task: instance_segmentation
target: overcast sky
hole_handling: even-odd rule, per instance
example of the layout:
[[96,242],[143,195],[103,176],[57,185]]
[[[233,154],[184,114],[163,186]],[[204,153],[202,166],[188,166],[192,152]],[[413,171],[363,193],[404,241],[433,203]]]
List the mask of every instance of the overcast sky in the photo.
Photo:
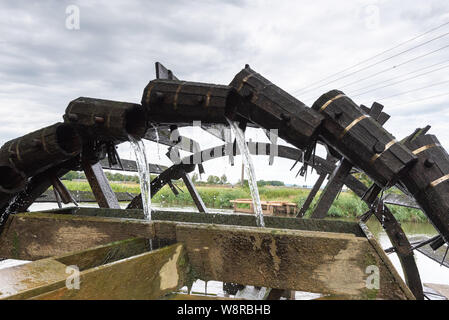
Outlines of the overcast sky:
[[[384,103],[386,112],[392,116],[385,126],[399,139],[419,127],[432,124],[431,133],[436,134],[445,147],[449,147],[449,109],[446,102],[449,97],[449,76],[449,24],[404,44],[377,57],[306,89],[301,89],[449,21],[449,2],[445,0],[417,1],[383,0],[349,1],[138,1],[15,1],[0,1],[0,143],[61,120],[67,103],[80,96],[85,96],[139,103],[144,86],[154,77],[154,62],[159,60],[183,80],[228,84],[245,63],[279,86],[309,105],[329,89],[340,89],[360,104],[370,106],[373,101]],[[296,173],[289,172],[292,161],[276,159],[274,167],[268,167],[266,156],[255,160],[257,178],[283,180],[289,183],[303,184],[303,180],[295,177]],[[206,175],[227,173],[232,182],[239,178],[240,166],[232,167],[223,159],[213,161],[206,165]],[[193,130],[194,137],[204,147],[219,145],[219,141]],[[161,146],[160,161],[154,144],[148,144],[151,161],[169,165]],[[124,144],[119,151],[125,159],[131,156],[128,146]],[[73,22],[73,8],[79,9],[79,29]],[[258,133],[256,138],[265,141],[263,134]],[[309,177],[307,184],[313,183],[313,176]],[[386,87],[359,95],[382,86]]]

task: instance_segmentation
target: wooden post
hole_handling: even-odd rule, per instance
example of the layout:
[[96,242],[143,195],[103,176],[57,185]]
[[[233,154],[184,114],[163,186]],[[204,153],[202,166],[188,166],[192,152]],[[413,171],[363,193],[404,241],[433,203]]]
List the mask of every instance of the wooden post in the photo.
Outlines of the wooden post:
[[336,168],[330,178],[311,216],[311,218],[320,219],[324,218],[327,214],[327,213],[336,197],[342,188],[343,187],[345,178],[348,176],[352,168],[352,163],[347,160],[343,158],[340,163]]
[[87,179],[95,197],[98,203],[101,208],[111,208],[120,209],[120,206],[114,192],[113,192],[101,166],[98,162],[92,166],[88,161],[83,161],[82,165]]
[[194,185],[188,174],[184,171],[181,176],[181,177],[185,184],[193,200],[199,211],[200,212],[206,212],[206,207],[201,197],[194,186]]
[[322,173],[319,177],[317,181],[315,183],[312,189],[308,195],[303,205],[300,210],[296,216],[296,217],[301,218],[302,218],[312,202],[315,197],[315,196],[319,190],[327,175],[326,173]]

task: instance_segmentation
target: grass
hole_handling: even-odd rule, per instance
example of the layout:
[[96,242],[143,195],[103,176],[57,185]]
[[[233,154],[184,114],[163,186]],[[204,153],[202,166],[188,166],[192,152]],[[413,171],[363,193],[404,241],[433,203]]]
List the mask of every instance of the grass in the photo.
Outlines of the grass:
[[[204,202],[207,207],[220,208],[232,208],[232,204],[228,201],[240,198],[251,198],[251,194],[249,188],[222,186],[198,186],[197,189]],[[329,216],[339,218],[355,218],[363,214],[368,210],[368,206],[363,202],[353,193],[349,191],[347,192],[341,192],[337,199],[333,203],[328,213]],[[259,192],[261,200],[265,200],[288,201],[297,203],[299,208],[303,205],[310,191],[309,189],[282,187],[265,186],[259,188]],[[176,197],[168,186],[164,186],[152,199],[152,202],[167,206],[176,205],[194,206],[194,203],[190,195],[185,186],[180,187],[182,191]],[[427,218],[420,210],[392,205],[388,206],[398,221],[427,222]],[[114,192],[119,192],[140,193],[140,188],[139,184],[125,183],[111,183],[111,187]],[[63,180],[63,182],[69,190],[91,191],[89,184],[83,181],[71,181]],[[305,214],[306,218],[310,216],[316,203],[319,198],[319,192]]]

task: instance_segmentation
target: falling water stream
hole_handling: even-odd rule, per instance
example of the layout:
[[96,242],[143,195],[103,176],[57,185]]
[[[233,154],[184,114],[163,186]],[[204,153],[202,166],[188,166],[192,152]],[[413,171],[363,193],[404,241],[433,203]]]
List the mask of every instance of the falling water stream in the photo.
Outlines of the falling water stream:
[[155,130],[155,134],[157,146],[157,155],[159,160],[161,159],[160,156],[160,152],[159,139],[159,135],[157,126],[155,126],[152,122],[151,125],[154,129]]
[[244,132],[239,128],[237,123],[226,119],[230,125],[231,129],[234,133],[239,149],[244,160],[246,175],[247,173],[248,181],[249,185],[256,217],[256,225],[259,227],[265,227],[261,203],[258,189],[257,184],[257,180],[255,174],[254,166],[245,140]]
[[149,163],[147,160],[145,148],[143,141],[139,139],[135,139],[133,136],[129,135],[129,140],[133,150],[135,154],[137,167],[139,174],[142,202],[144,214],[146,220],[151,220],[151,180],[149,168]]

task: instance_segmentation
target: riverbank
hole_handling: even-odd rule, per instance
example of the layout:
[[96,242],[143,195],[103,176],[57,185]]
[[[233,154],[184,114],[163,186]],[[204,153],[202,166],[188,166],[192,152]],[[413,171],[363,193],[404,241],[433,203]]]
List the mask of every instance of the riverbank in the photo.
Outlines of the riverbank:
[[[226,209],[233,208],[230,200],[234,200],[240,198],[251,198],[250,189],[243,187],[237,187],[214,185],[209,185],[205,186],[198,186],[197,189],[207,207]],[[328,214],[330,217],[343,218],[355,218],[363,214],[368,210],[368,206],[350,191],[342,192],[341,193],[331,207]],[[306,199],[310,189],[301,188],[285,187],[264,186],[259,188],[259,192],[261,200],[274,201],[287,201],[297,203],[299,208],[302,206]],[[184,205],[193,207],[194,203],[187,189],[182,185],[180,194],[176,197],[168,186],[163,187],[152,199],[152,203],[157,203],[163,206],[177,206]],[[427,222],[427,218],[420,210],[392,205],[387,205],[398,220],[402,222],[408,221],[413,222]],[[127,183],[110,183],[114,192],[126,192],[136,194],[140,193],[140,189],[139,184]],[[89,183],[81,181],[62,181],[70,191],[91,191]],[[319,198],[320,191],[305,214],[307,218],[310,214]]]

